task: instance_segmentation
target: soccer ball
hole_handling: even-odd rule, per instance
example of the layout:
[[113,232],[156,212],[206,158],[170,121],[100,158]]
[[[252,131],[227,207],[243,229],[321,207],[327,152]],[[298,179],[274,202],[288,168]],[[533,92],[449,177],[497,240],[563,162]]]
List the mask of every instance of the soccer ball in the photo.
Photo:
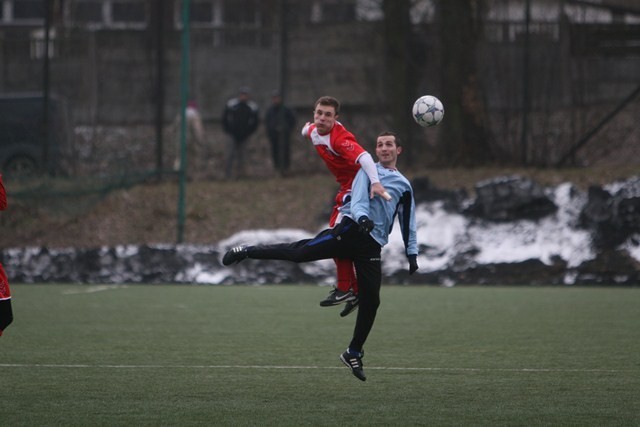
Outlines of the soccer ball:
[[426,95],[417,99],[413,104],[412,113],[414,119],[420,126],[425,127],[435,126],[443,119],[444,113],[444,108],[442,102],[436,97],[430,95]]

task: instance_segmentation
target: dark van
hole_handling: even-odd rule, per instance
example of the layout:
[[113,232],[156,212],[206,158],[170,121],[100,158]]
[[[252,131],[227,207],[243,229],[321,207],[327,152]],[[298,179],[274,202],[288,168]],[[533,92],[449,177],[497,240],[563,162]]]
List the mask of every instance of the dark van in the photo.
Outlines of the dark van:
[[61,100],[50,96],[46,130],[44,123],[44,99],[42,94],[36,93],[24,94],[0,94],[0,172],[7,176],[32,176],[44,173],[53,174],[60,172],[58,168],[61,144],[66,136],[66,115]]

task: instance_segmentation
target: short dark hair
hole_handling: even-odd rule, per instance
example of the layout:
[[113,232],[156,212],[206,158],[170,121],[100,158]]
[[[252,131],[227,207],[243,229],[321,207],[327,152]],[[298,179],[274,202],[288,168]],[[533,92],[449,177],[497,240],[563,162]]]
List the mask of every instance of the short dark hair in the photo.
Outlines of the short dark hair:
[[395,132],[389,131],[384,131],[379,134],[378,135],[376,139],[383,136],[393,136],[395,139],[396,146],[403,146],[399,137]]
[[314,106],[314,110],[319,105],[332,106],[335,110],[335,114],[338,115],[340,111],[340,103],[336,98],[329,96],[322,96],[315,102]]

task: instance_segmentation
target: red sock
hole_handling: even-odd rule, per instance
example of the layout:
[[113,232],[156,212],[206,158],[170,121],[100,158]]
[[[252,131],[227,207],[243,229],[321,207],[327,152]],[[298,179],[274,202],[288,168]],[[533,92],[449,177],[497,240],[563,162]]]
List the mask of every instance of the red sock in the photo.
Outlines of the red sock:
[[336,264],[337,272],[337,281],[336,288],[343,292],[347,292],[353,288],[353,292],[357,294],[358,287],[356,278],[355,271],[352,260],[348,259],[333,259]]

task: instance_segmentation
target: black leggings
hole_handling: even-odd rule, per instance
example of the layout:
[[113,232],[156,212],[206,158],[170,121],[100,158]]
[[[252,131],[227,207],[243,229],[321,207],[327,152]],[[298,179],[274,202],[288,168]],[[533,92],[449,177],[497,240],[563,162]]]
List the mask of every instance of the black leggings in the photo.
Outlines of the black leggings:
[[0,300],[0,332],[4,330],[8,325],[12,323],[13,319],[13,316],[11,304],[11,299]]
[[325,230],[312,239],[307,239],[291,243],[251,246],[247,248],[248,257],[253,259],[276,260],[286,260],[298,263],[337,258],[352,259],[356,270],[359,288],[359,307],[353,337],[349,349],[361,352],[364,344],[372,328],[380,302],[381,272],[381,246],[368,234],[359,233],[357,224],[346,217],[339,226],[330,230]]

